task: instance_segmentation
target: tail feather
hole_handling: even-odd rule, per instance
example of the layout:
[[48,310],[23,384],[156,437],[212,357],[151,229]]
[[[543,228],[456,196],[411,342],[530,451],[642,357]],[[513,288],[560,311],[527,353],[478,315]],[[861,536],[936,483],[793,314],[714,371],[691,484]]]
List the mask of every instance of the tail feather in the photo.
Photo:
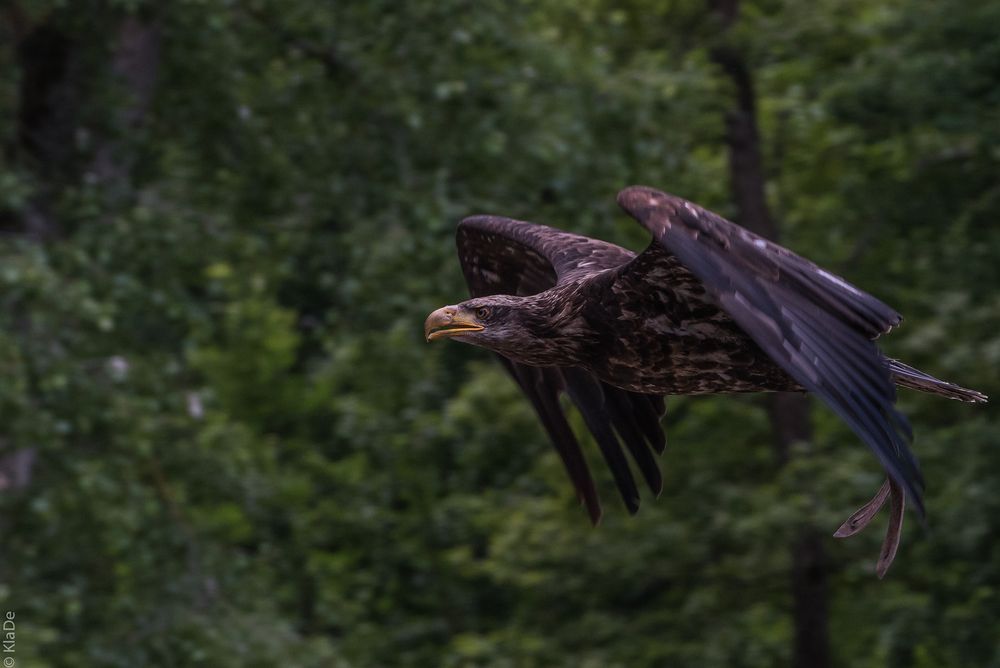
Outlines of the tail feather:
[[894,382],[899,386],[930,393],[961,401],[975,403],[983,403],[987,401],[987,396],[977,391],[969,389],[941,380],[894,359],[890,359],[889,364]]

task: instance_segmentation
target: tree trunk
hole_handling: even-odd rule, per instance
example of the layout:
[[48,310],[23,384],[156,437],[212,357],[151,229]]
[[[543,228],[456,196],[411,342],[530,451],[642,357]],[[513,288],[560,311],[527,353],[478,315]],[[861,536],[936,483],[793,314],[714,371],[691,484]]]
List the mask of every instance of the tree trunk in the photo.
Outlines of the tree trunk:
[[[756,98],[752,74],[742,54],[726,45],[712,49],[711,56],[734,85],[735,105],[727,112],[725,138],[729,155],[730,188],[738,210],[737,222],[754,232],[775,241],[779,241],[779,230],[769,211],[765,194],[765,179],[756,114]],[[791,547],[792,553],[791,591],[793,600],[794,632],[793,666],[797,668],[826,668],[829,664],[827,569],[821,536],[813,527],[802,527]],[[779,466],[785,466],[792,455],[792,446],[797,442],[807,442],[812,438],[808,398],[802,394],[780,393],[767,396],[766,401],[774,438],[775,455]],[[726,29],[738,18],[739,0],[710,0],[710,7],[721,19]]]

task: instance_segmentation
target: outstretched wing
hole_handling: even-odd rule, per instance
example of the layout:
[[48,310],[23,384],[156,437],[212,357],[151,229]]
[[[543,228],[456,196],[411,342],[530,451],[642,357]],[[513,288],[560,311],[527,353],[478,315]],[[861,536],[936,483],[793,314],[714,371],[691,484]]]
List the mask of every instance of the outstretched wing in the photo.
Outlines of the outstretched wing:
[[[639,508],[639,493],[621,446],[625,445],[653,492],[658,495],[662,489],[662,478],[650,448],[662,453],[666,441],[659,423],[664,410],[663,398],[629,392],[605,384],[587,372],[577,369],[531,367],[498,355],[505,367],[531,402],[565,466],[580,499],[595,525],[601,517],[600,501],[586,462],[559,403],[559,392],[566,392],[577,406],[608,464],[627,508],[633,513]],[[457,244],[464,275],[473,297],[497,294],[528,295],[544,291],[563,281],[575,280],[595,272],[616,268],[630,261],[635,254],[614,245],[547,227],[500,217],[476,216],[461,221],[457,234]]]
[[462,220],[457,229],[457,244],[463,269],[471,290],[487,290],[474,296],[497,294],[530,295],[549,289],[557,283],[571,280],[603,270],[618,267],[630,261],[636,254],[616,245],[542,225],[494,216],[473,216]]
[[907,445],[913,438],[906,418],[894,407],[896,395],[888,363],[872,340],[902,321],[900,315],[880,301],[794,253],[689,202],[649,188],[636,186],[622,191],[617,198],[620,206],[651,232],[655,240],[635,264],[668,263],[675,258],[697,278],[720,307],[780,366],[801,385],[819,396],[872,449],[892,480],[902,486],[922,516],[922,479],[916,459]]

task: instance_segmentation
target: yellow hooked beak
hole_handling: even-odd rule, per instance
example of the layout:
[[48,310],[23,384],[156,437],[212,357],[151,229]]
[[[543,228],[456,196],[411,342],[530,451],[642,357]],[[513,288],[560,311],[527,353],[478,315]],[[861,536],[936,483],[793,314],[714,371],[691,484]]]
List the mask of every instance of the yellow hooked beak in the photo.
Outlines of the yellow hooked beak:
[[469,313],[460,307],[454,306],[447,306],[430,313],[425,322],[425,337],[428,342],[439,338],[450,337],[468,332],[482,331],[485,327],[481,324]]

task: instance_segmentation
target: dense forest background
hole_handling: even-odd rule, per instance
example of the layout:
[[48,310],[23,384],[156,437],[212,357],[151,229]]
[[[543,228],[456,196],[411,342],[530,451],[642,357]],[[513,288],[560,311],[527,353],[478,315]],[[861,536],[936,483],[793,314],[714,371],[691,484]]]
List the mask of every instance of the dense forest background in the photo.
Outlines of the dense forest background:
[[1000,666],[1000,423],[995,405],[975,406],[904,392],[927,482],[928,529],[909,518],[897,563],[883,582],[872,575],[885,518],[858,537],[838,542],[831,533],[883,480],[876,462],[846,427],[819,405],[804,406],[808,428],[782,438],[779,406],[756,397],[670,398],[664,494],[629,518],[595,454],[606,510],[602,526],[592,529],[528,404],[489,356],[466,345],[423,343],[422,322],[428,311],[466,295],[454,249],[454,226],[466,214],[490,212],[552,224],[641,249],[648,239],[613,203],[616,190],[633,182],[657,186],[747,224],[754,192],[782,242],[875,293],[907,316],[884,349],[937,375],[998,396],[1000,387],[1000,2],[920,0],[737,0],[373,1],[13,0],[0,6],[0,608],[17,613],[16,659],[26,666],[888,666]]

